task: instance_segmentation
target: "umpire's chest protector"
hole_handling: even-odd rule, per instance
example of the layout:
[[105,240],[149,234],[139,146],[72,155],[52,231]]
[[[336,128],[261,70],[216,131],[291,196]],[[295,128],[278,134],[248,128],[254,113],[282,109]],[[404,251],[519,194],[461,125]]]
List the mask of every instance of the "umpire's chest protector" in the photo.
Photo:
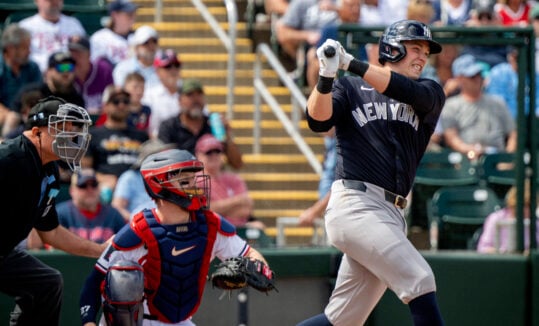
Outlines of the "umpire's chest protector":
[[211,253],[219,226],[219,219],[209,212],[199,211],[194,222],[172,225],[163,225],[158,222],[150,210],[146,210],[135,216],[131,225],[134,231],[146,244],[148,251],[147,262],[143,265],[145,276],[145,288],[148,306],[151,314],[161,321],[176,323],[186,319],[193,315],[199,307],[203,292],[210,263]]

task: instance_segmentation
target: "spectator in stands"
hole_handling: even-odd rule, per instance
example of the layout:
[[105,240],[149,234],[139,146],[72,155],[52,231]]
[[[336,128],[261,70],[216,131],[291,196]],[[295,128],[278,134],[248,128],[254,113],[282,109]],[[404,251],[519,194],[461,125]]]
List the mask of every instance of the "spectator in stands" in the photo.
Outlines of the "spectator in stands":
[[[206,100],[202,84],[198,80],[192,79],[183,80],[182,86],[179,90],[180,94],[179,98],[181,110],[180,115],[165,120],[159,127],[158,137],[162,142],[174,144],[180,149],[188,150],[189,152],[194,153],[197,140],[203,135],[211,132],[211,128],[208,121],[208,117],[204,113],[204,109],[206,105]],[[224,144],[224,151],[227,159],[227,163],[233,168],[238,169],[243,166],[242,154],[237,144],[234,142],[231,127],[227,119],[221,114],[222,122],[226,130],[226,138]]]
[[162,122],[167,119],[178,115],[180,111],[178,88],[181,84],[181,63],[176,52],[170,48],[159,53],[154,60],[154,66],[160,82],[149,88],[145,88],[142,103],[152,107],[152,113],[149,124],[149,135],[153,138],[157,138],[158,129]]
[[102,95],[105,88],[113,83],[112,73],[113,69],[112,65],[106,58],[99,58],[95,61],[91,61],[90,46],[89,40],[85,37],[78,36],[70,37],[68,45],[69,51],[75,62],[75,81],[74,86],[78,93],[82,95],[85,103],[85,107],[90,115],[95,115],[100,114],[102,102]]
[[[315,49],[320,46],[321,46],[326,39],[338,39],[338,26],[341,24],[358,24],[359,22],[361,4],[362,0],[338,0],[335,5],[335,9],[338,15],[337,20],[321,28],[320,33],[320,38],[315,47],[312,47],[307,53],[307,84],[311,90],[316,84],[318,80],[319,68],[319,64]],[[359,53],[359,57],[366,58],[366,53]],[[361,49],[364,50],[363,46]]]
[[530,12],[532,5],[526,0],[498,0],[494,7],[494,11],[500,21],[501,25],[506,26],[519,26],[523,27],[528,25],[529,21],[528,20]]
[[461,46],[454,44],[444,44],[444,49],[440,54],[429,58],[429,63],[423,68],[422,77],[432,79],[436,81],[444,87],[444,91],[447,97],[458,94],[459,86],[457,79],[453,78],[452,67],[453,62],[459,55]]
[[38,13],[20,21],[19,25],[24,28],[30,31],[32,35],[31,50],[30,56],[39,66],[43,73],[48,69],[47,62],[52,53],[66,51],[69,37],[75,35],[86,36],[85,29],[76,18],[62,14],[62,11],[64,2],[59,0],[34,0],[37,7]]
[[243,227],[264,229],[265,225],[260,221],[253,217],[254,201],[249,195],[247,185],[243,179],[238,174],[228,171],[224,171],[224,164],[223,155],[224,149],[222,143],[210,134],[205,134],[196,142],[195,152],[196,158],[204,164],[204,172],[211,177],[210,205],[213,211],[222,215],[231,223],[237,227]]
[[99,243],[103,243],[120,230],[126,224],[121,214],[114,208],[108,204],[100,202],[100,197],[99,186],[95,172],[91,169],[84,169],[73,174],[69,191],[70,195],[72,199],[57,204],[56,208],[58,215],[60,224],[81,237]]
[[158,43],[159,39],[157,31],[153,28],[147,25],[139,26],[133,35],[129,40],[130,45],[134,51],[134,55],[117,63],[113,72],[113,77],[115,85],[120,86],[125,84],[125,77],[132,72],[138,72],[145,77],[145,84],[147,88],[152,87],[160,82],[153,65],[156,54],[159,48]]
[[[503,98],[515,120],[517,117],[517,105],[518,81],[518,49],[511,46],[507,56],[507,61],[494,66],[489,72],[488,76],[485,81],[485,93],[499,96]],[[529,103],[529,94],[526,93],[525,104],[527,109]],[[536,87],[536,98],[539,98],[539,89]],[[536,103],[536,107],[535,112],[539,112],[538,109],[539,103]],[[526,87],[524,91],[528,92],[528,87]],[[536,80],[539,77],[536,72]]]
[[436,25],[447,26],[461,26],[466,24],[470,20],[471,16],[472,4],[472,0],[440,0],[433,3],[435,11],[434,22],[432,23]]
[[129,46],[128,39],[133,35],[133,27],[136,17],[137,5],[127,0],[116,0],[108,4],[108,10],[110,17],[108,24],[105,28],[99,30],[90,36],[91,56],[92,61],[102,58],[108,59],[113,66],[129,57]]
[[533,28],[535,37],[535,65],[536,73],[539,73],[539,4],[536,4],[530,11],[529,21]]
[[83,161],[83,167],[92,168],[97,172],[97,177],[99,181],[102,194],[102,199],[106,202],[110,202],[118,177],[127,170],[137,161],[141,144],[148,140],[148,134],[129,126],[127,120],[130,113],[129,107],[130,101],[130,96],[128,92],[121,88],[110,84],[105,90],[103,97],[103,111],[107,116],[104,125],[93,128],[90,131],[92,138],[86,155]]
[[460,86],[460,94],[448,98],[442,111],[440,120],[446,145],[453,150],[466,154],[470,159],[475,160],[484,153],[508,151],[513,152],[516,148],[516,126],[509,110],[503,100],[499,97],[483,93],[483,81],[482,72],[483,66],[472,55],[462,55],[453,62],[453,75],[458,79]]
[[[294,61],[298,60],[297,54],[299,49],[306,48],[314,48],[310,51],[316,51],[314,47],[320,39],[320,34],[321,28],[336,21],[338,17],[331,0],[306,0],[304,1],[292,1],[284,15],[275,23],[275,34],[277,41],[286,55],[290,57]],[[298,69],[303,70],[303,66],[299,66]]]
[[[516,217],[517,195],[517,189],[514,185],[508,191],[505,198],[505,207],[490,214],[486,219],[484,223],[482,232],[478,242],[477,251],[481,253],[510,253],[516,251]],[[529,186],[529,181],[526,180],[524,190],[524,205],[523,209],[524,219],[524,249],[529,251],[530,237],[529,227],[530,209],[530,200],[531,198]],[[539,244],[539,219],[537,219],[536,234],[536,240]]]
[[428,25],[433,22],[435,13],[432,1],[428,0],[410,0],[408,3],[407,10],[406,19],[416,20]]
[[145,90],[144,86],[145,82],[144,77],[140,73],[134,72],[127,75],[124,84],[124,88],[130,95],[131,100],[130,107],[130,114],[128,118],[128,124],[136,128],[149,134],[149,123],[152,111],[149,105],[142,104],[142,100]]
[[43,98],[52,95],[61,98],[70,103],[83,107],[85,106],[84,100],[74,87],[75,71],[75,61],[69,52],[54,52],[49,58],[48,63],[48,67],[45,73],[44,81],[40,83],[29,84],[23,87],[15,98],[15,101],[20,101],[20,96],[25,92],[32,90],[39,90],[42,94]]
[[363,5],[362,3],[360,21],[362,25],[369,26],[386,26],[398,20],[406,19],[406,15],[408,0],[363,0]]
[[[488,65],[488,69],[498,64],[506,61],[507,51],[508,46],[502,45],[476,45],[470,44],[463,47],[461,54],[471,54],[478,60]],[[493,5],[488,2],[485,3],[479,2],[474,5],[472,12],[471,19],[467,22],[466,26],[473,27],[486,27],[501,26],[500,22],[494,12]],[[487,37],[491,37],[489,34]]]
[[264,8],[267,15],[271,15],[274,14],[278,16],[282,16],[287,10],[289,6],[290,1],[286,0],[273,0],[269,1],[264,1]]
[[140,173],[140,165],[145,158],[151,154],[159,152],[164,150],[173,148],[173,145],[167,145],[158,140],[155,139],[144,142],[141,146],[139,155],[137,161],[127,170],[120,175],[114,191],[112,202],[112,206],[116,208],[127,222],[133,214],[136,213],[144,208],[154,207],[152,199],[148,195],[144,186],[142,175]]
[[330,196],[330,191],[331,185],[335,179],[335,171],[337,156],[336,139],[334,133],[334,129],[332,129],[324,135],[325,153],[323,164],[323,168],[318,190],[319,194],[319,199],[311,206],[302,212],[299,217],[299,224],[303,226],[312,226],[315,219],[318,218],[322,218],[325,212]]
[[40,99],[44,98],[42,94],[39,90],[30,90],[21,94],[21,98],[17,106],[14,111],[10,111],[6,117],[6,119],[2,129],[2,138],[10,139],[14,138],[23,133],[26,127],[27,118],[32,107],[36,105]]
[[2,54],[0,58],[0,128],[4,123],[7,115],[15,109],[13,102],[16,95],[25,84],[42,82],[42,77],[41,72],[37,64],[33,61],[29,59],[31,36],[30,32],[16,24],[11,24],[3,30],[1,42]]

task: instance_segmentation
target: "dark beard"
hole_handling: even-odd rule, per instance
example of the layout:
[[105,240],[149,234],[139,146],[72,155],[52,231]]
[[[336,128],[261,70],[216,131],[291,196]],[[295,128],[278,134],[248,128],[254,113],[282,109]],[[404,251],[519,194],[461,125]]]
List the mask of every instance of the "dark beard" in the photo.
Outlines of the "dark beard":
[[61,82],[60,82],[53,80],[52,79],[52,83],[54,88],[54,92],[55,94],[64,95],[68,95],[76,92],[76,90],[73,85],[73,82],[70,83],[66,85]]

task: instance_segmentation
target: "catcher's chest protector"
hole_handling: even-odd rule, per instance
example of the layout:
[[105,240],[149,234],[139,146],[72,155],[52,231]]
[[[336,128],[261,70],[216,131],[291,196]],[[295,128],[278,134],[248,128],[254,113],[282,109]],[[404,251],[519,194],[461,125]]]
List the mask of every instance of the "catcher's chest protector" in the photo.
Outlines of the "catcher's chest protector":
[[150,313],[159,320],[171,323],[179,322],[188,318],[196,312],[200,303],[209,268],[211,253],[219,226],[217,220],[213,218],[206,218],[205,212],[197,212],[196,221],[184,224],[170,225],[163,225],[158,222],[150,210],[146,210],[143,214],[138,214],[132,224],[133,229],[145,243],[148,249],[147,261],[144,265],[145,285]]

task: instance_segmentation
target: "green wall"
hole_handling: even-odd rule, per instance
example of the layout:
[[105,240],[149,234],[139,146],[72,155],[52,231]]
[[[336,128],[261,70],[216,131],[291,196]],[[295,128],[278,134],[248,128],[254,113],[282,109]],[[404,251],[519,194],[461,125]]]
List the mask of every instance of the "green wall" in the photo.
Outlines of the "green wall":
[[[469,252],[423,252],[424,256],[432,267],[437,279],[438,296],[443,316],[448,326],[485,325],[539,325],[539,253],[528,256],[518,255],[480,255]],[[265,295],[249,289],[248,313],[253,326],[294,325],[301,320],[322,311],[327,301],[335,274],[335,270],[340,254],[334,249],[296,248],[292,249],[261,249],[277,276],[277,287],[280,291]],[[62,325],[78,325],[78,296],[82,283],[94,264],[95,260],[54,252],[50,253],[36,253],[44,262],[62,271],[65,281],[64,303],[62,313]],[[227,326],[235,325],[239,308],[236,299],[236,291],[222,299],[222,292],[207,285],[200,309],[193,320],[200,326],[208,325]],[[392,292],[388,290],[370,317],[367,326],[403,326],[412,325],[407,306],[401,303]],[[0,298],[0,325],[7,325],[12,301],[3,294]]]

